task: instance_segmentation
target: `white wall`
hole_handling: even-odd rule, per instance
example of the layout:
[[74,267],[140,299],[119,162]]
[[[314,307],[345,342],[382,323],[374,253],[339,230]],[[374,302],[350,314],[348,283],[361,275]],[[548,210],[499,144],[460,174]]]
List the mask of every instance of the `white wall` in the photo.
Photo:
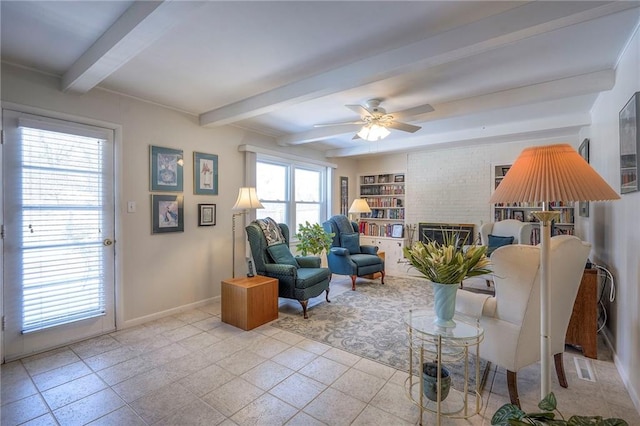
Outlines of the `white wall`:
[[[615,350],[615,361],[638,410],[640,411],[640,229],[637,222],[640,209],[640,191],[622,195],[620,200],[603,203],[592,203],[589,218],[580,218],[580,226],[585,238],[593,244],[593,260],[606,266],[614,275],[617,292],[615,302],[608,305],[608,323],[606,332]],[[622,56],[616,70],[616,83],[612,90],[600,94],[592,110],[592,126],[580,135],[590,138],[590,163],[618,192],[620,187],[619,132],[619,112],[635,92],[640,91],[640,36],[637,31]]]
[[[61,92],[59,79],[3,64],[2,69],[2,96],[3,108],[9,103],[47,111],[47,115],[78,120],[97,120],[121,127],[121,138],[117,144],[116,163],[118,169],[117,196],[117,225],[116,248],[120,262],[118,266],[118,299],[117,312],[119,327],[135,324],[220,295],[220,281],[232,276],[231,261],[232,209],[239,188],[244,182],[244,154],[238,151],[238,145],[251,144],[281,150],[272,139],[233,127],[205,128],[199,126],[197,116],[172,110],[106,91],[95,89],[84,95],[65,94]],[[184,199],[185,229],[183,233],[151,234],[151,209],[149,185],[149,144],[184,150]],[[193,194],[193,151],[219,155],[219,196],[197,196]],[[217,204],[216,227],[197,227],[197,203]],[[327,161],[319,153],[299,148],[288,148],[287,153]],[[240,230],[237,240],[239,254],[245,241],[243,228],[239,222]],[[137,213],[126,213],[126,201],[136,201]],[[236,273],[243,273],[244,259],[237,257]]]

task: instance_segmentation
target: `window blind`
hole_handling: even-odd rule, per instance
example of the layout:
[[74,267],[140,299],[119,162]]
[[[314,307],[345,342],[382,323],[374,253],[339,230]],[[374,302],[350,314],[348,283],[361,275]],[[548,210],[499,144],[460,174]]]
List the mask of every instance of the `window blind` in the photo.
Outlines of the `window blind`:
[[103,229],[102,190],[104,181],[103,162],[105,139],[93,136],[82,136],[39,128],[27,127],[29,123],[21,122],[21,160],[22,266],[23,319],[22,332],[27,333],[105,314],[105,292],[103,286]]

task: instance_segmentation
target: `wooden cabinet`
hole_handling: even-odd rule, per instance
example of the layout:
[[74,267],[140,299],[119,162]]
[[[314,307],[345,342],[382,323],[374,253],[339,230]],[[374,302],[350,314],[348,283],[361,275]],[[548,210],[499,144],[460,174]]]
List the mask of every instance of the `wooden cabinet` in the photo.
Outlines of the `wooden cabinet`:
[[221,317],[222,321],[245,330],[250,330],[261,325],[278,318],[278,280],[273,278],[258,275],[253,277],[243,277],[224,280],[221,284]]
[[597,359],[597,324],[598,310],[597,306],[598,300],[598,274],[596,269],[585,269],[574,305],[572,314],[564,343],[577,346],[581,348],[583,355],[590,358]]

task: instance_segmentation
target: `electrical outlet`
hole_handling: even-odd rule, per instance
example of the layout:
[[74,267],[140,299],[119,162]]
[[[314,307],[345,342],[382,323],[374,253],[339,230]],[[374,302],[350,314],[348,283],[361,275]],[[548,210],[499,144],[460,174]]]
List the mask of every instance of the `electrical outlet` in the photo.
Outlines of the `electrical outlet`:
[[130,213],[135,213],[136,211],[136,202],[134,201],[128,201],[127,206],[127,212]]

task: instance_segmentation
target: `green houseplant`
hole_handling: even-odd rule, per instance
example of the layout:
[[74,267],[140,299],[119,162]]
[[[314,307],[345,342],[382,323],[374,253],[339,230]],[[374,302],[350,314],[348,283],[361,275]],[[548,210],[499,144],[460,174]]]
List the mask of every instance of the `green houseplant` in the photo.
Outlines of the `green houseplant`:
[[[553,392],[551,392],[537,405],[543,412],[527,413],[523,412],[520,408],[512,404],[506,404],[499,408],[493,416],[490,423],[495,426],[523,426],[532,425],[541,426],[545,425],[556,426],[628,426],[628,423],[624,420],[616,418],[603,418],[600,416],[572,416],[566,421],[557,408],[557,401]],[[556,420],[556,412],[561,418]]]
[[318,256],[329,250],[332,244],[334,233],[327,233],[320,224],[317,223],[311,224],[307,220],[304,225],[300,223],[298,230],[295,236],[299,241],[297,245],[297,249],[303,256],[307,256],[309,254]]
[[465,247],[456,232],[443,232],[443,243],[431,240],[426,243],[417,240],[411,247],[404,247],[404,255],[412,266],[425,277],[433,283],[434,295],[434,309],[436,316],[435,325],[447,328],[456,327],[453,318],[455,311],[455,300],[458,286],[464,279],[490,273],[489,260],[486,255],[486,246],[469,245]]

